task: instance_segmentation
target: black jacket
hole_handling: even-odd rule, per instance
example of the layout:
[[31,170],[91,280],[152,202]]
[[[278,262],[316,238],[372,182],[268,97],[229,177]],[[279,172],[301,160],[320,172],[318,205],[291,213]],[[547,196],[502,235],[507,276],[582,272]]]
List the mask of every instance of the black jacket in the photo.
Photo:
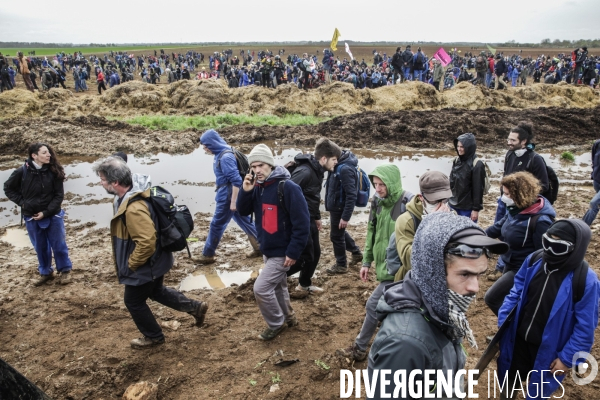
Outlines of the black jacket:
[[506,72],[507,72],[507,67],[505,61],[502,59],[500,59],[496,62],[495,67],[495,74],[496,76],[500,76]]
[[[60,212],[64,194],[63,181],[57,178],[50,170],[48,165],[43,165],[41,169],[36,169],[30,158],[23,166],[15,170],[4,184],[4,191],[8,198],[22,208],[24,216],[33,216],[39,212],[43,212],[44,217],[54,216]],[[25,167],[27,170],[24,182],[23,180],[23,173]]]
[[334,212],[342,212],[341,218],[346,221],[350,221],[355,205],[357,193],[357,173],[356,168],[358,165],[358,161],[355,155],[348,150],[344,150],[341,155],[333,172],[329,172],[326,183],[325,207],[327,211]]
[[454,140],[454,148],[460,140],[465,150],[465,154],[457,157],[453,163],[452,170],[450,174],[450,184],[453,196],[449,201],[450,205],[454,208],[462,210],[468,210],[481,211],[483,208],[483,193],[485,185],[485,168],[483,162],[479,160],[476,165],[472,165],[476,156],[476,141],[473,133],[465,133]]
[[393,55],[391,65],[395,68],[393,69],[399,70],[402,68],[403,64],[402,57],[402,53],[398,53],[398,52]]
[[412,51],[408,50],[405,50],[402,54],[403,67],[412,67],[413,61],[413,55]]
[[299,164],[294,170],[291,175],[291,180],[300,187],[307,202],[310,218],[314,220],[321,220],[320,208],[321,192],[324,176],[324,170],[312,154],[298,154],[293,160]]
[[527,151],[520,158],[512,151],[507,152],[505,159],[504,172],[504,177],[515,172],[524,171],[530,172],[532,174],[539,180],[542,187],[540,194],[546,192],[549,187],[549,180],[544,159],[534,151],[535,146],[532,142],[528,147]]

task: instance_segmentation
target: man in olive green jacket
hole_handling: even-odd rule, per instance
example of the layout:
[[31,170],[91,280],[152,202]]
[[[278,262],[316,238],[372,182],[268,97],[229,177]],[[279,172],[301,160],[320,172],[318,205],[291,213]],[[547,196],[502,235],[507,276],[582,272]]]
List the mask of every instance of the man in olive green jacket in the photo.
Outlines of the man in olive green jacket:
[[450,209],[447,204],[449,198],[452,194],[448,177],[443,173],[436,171],[430,171],[421,176],[419,182],[419,187],[420,193],[412,198],[406,207],[407,212],[403,213],[396,219],[395,226],[395,230],[396,246],[401,265],[393,280],[398,281],[403,280],[405,276],[411,269],[411,264],[412,246],[416,231],[424,215],[439,212],[449,212]]
[[386,250],[395,225],[392,215],[392,210],[403,194],[400,171],[396,165],[386,164],[377,167],[369,176],[376,193],[373,197],[363,258],[363,265],[360,271],[360,278],[367,283],[371,264],[375,262],[376,277],[379,283],[368,300],[366,306],[366,316],[361,330],[354,342],[349,348],[339,350],[335,353],[341,356],[361,361],[365,359],[367,354],[367,346],[374,334],[378,324],[375,312],[376,307],[386,285],[393,282],[394,277],[388,274],[386,266]]

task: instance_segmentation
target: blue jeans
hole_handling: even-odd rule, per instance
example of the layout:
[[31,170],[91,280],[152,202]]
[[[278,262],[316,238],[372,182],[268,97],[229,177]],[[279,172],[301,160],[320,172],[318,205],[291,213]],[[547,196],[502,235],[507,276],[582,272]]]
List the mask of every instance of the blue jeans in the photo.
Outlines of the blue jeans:
[[416,81],[422,81],[422,76],[425,71],[421,70],[416,70],[416,68],[413,72],[413,80]]
[[593,183],[594,189],[596,193],[592,200],[591,199],[590,205],[588,210],[582,218],[585,223],[591,226],[597,215],[600,207],[600,183],[595,181]]
[[38,270],[41,275],[49,275],[53,273],[52,264],[52,254],[54,253],[56,268],[58,272],[69,272],[72,268],[72,263],[69,257],[66,242],[66,236],[64,223],[63,219],[65,211],[61,210],[59,214],[38,221],[34,220],[30,217],[25,218],[28,233],[33,246],[36,251],[39,263]]
[[402,67],[405,79],[406,81],[411,80],[410,77],[410,67]]
[[227,226],[232,218],[247,235],[257,238],[257,232],[254,224],[248,216],[243,217],[237,212],[232,212],[230,208],[230,200],[223,202],[217,202],[215,211],[209,229],[209,233],[203,251],[203,255],[208,256],[213,256]]
[[491,80],[492,80],[492,75],[489,71],[488,73],[487,71],[485,80],[486,84],[486,88],[489,88]]
[[[453,207],[451,207],[457,214],[457,215],[466,217],[470,219],[472,211],[473,210],[469,210],[457,209]],[[477,223],[477,220],[473,222]]]

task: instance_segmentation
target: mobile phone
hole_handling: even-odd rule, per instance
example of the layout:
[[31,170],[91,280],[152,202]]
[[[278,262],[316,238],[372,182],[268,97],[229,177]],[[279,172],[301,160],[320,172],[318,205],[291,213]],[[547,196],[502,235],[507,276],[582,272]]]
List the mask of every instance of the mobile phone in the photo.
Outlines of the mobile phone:
[[256,176],[253,170],[249,170],[248,173],[249,174],[251,174],[251,183],[254,183],[256,178]]

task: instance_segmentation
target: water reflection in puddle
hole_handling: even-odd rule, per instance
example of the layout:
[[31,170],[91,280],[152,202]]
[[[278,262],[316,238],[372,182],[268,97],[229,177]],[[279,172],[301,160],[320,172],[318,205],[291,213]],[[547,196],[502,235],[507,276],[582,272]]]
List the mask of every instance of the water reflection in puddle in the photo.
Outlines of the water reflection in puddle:
[[259,269],[253,270],[243,270],[233,271],[221,270],[217,268],[227,268],[229,264],[225,264],[210,271],[198,271],[185,277],[180,284],[179,289],[181,291],[188,291],[198,289],[205,289],[220,290],[229,287],[233,284],[240,285],[244,283],[249,279],[258,277],[259,273]]
[[[133,155],[128,155],[131,171],[151,175],[153,184],[163,186],[174,194],[178,203],[187,205],[193,214],[199,212],[210,213],[214,212],[214,189],[213,156],[205,154],[202,149],[197,149],[193,152],[185,155],[158,154],[151,157],[137,158]],[[96,222],[95,228],[108,227],[112,214],[112,203],[101,203],[85,205],[82,202],[106,200],[109,196],[99,184],[99,180],[92,171],[93,158],[74,157],[64,159],[66,173],[69,178],[64,184],[65,192],[70,201],[64,203],[68,222],[78,220],[84,223],[92,221]],[[355,150],[361,168],[369,172],[382,163],[390,162],[400,167],[403,187],[413,192],[417,191],[419,176],[428,170],[437,170],[449,174],[455,154],[453,151],[389,151]],[[576,154],[575,163],[562,163],[558,154],[542,154],[548,163],[561,175],[568,174],[568,178],[587,179],[591,170],[590,153]],[[14,204],[6,199],[0,203],[0,226],[19,224],[20,216],[13,213]],[[300,152],[313,150],[306,148],[281,148],[275,143],[268,143],[274,148],[275,158],[278,164],[283,165]],[[485,159],[496,178],[503,172],[504,153]],[[6,181],[19,162],[0,171],[0,182]],[[0,198],[6,197],[1,189]]]
[[11,244],[17,248],[33,248],[26,229],[23,227],[13,227],[7,229],[4,235],[0,236],[0,240]]

